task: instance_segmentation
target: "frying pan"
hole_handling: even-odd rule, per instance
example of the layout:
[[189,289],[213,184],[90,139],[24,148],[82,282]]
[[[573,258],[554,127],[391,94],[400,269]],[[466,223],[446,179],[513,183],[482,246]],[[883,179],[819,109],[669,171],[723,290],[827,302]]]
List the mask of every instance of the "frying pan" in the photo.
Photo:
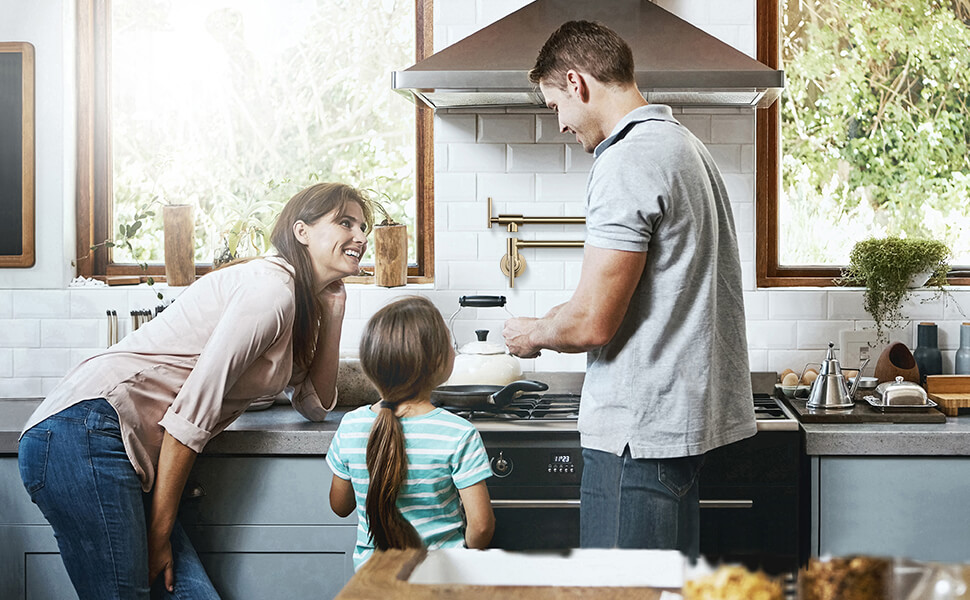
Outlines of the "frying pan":
[[548,385],[539,381],[529,380],[520,380],[512,382],[505,386],[491,385],[460,385],[440,386],[431,391],[431,403],[436,406],[461,410],[496,410],[506,407],[520,392],[538,392],[548,390]]

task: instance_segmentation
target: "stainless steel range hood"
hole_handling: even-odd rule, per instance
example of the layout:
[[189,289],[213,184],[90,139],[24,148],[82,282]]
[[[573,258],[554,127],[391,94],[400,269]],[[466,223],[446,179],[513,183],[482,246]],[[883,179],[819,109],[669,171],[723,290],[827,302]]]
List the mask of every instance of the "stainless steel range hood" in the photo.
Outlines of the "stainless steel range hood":
[[539,106],[545,101],[527,77],[538,52],[548,36],[564,22],[578,19],[599,21],[614,29],[633,49],[637,83],[648,101],[679,106],[766,107],[776,100],[784,85],[784,72],[772,69],[646,0],[538,0],[406,69],[392,73],[392,88],[433,108]]

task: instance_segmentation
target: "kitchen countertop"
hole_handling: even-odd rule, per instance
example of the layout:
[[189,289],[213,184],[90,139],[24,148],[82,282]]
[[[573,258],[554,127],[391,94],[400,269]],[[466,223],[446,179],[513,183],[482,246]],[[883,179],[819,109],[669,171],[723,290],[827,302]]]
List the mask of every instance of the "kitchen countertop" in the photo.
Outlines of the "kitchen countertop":
[[[245,412],[223,432],[212,439],[206,446],[203,454],[307,455],[325,455],[342,416],[356,407],[339,405],[323,422],[309,422],[286,403],[278,403],[265,410]],[[0,399],[0,454],[16,454],[19,436],[23,426],[41,400],[37,398],[25,399]],[[532,372],[523,374],[524,378],[539,380],[550,385],[549,393],[579,393],[584,376],[584,372]]]
[[[970,456],[970,417],[948,417],[944,424],[800,424],[806,439],[806,453],[812,455],[950,456]],[[353,406],[339,406],[325,421],[317,423],[307,421],[287,404],[277,404],[265,410],[245,413],[206,446],[205,454],[309,455],[326,453],[341,418]],[[41,399],[0,399],[0,454],[16,454],[20,430]],[[524,376],[549,383],[551,393],[574,393],[580,390],[584,374],[568,372],[548,373],[524,374]]]

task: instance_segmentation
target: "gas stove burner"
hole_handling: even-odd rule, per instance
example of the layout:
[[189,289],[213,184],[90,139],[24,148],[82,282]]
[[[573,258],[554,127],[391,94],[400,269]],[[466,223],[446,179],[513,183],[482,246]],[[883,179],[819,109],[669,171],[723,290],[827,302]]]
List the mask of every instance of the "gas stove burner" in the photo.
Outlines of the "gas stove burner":
[[522,394],[511,401],[506,407],[492,411],[455,411],[458,415],[471,421],[540,420],[552,421],[557,420],[574,421],[578,419],[580,394]]

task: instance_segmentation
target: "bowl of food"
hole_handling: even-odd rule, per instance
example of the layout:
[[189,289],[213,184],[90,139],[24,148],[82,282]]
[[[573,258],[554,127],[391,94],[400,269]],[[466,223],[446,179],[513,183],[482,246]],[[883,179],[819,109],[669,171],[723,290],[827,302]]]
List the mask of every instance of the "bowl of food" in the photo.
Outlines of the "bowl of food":
[[808,397],[811,386],[802,384],[790,385],[776,384],[776,387],[780,389],[786,398],[806,398]]

